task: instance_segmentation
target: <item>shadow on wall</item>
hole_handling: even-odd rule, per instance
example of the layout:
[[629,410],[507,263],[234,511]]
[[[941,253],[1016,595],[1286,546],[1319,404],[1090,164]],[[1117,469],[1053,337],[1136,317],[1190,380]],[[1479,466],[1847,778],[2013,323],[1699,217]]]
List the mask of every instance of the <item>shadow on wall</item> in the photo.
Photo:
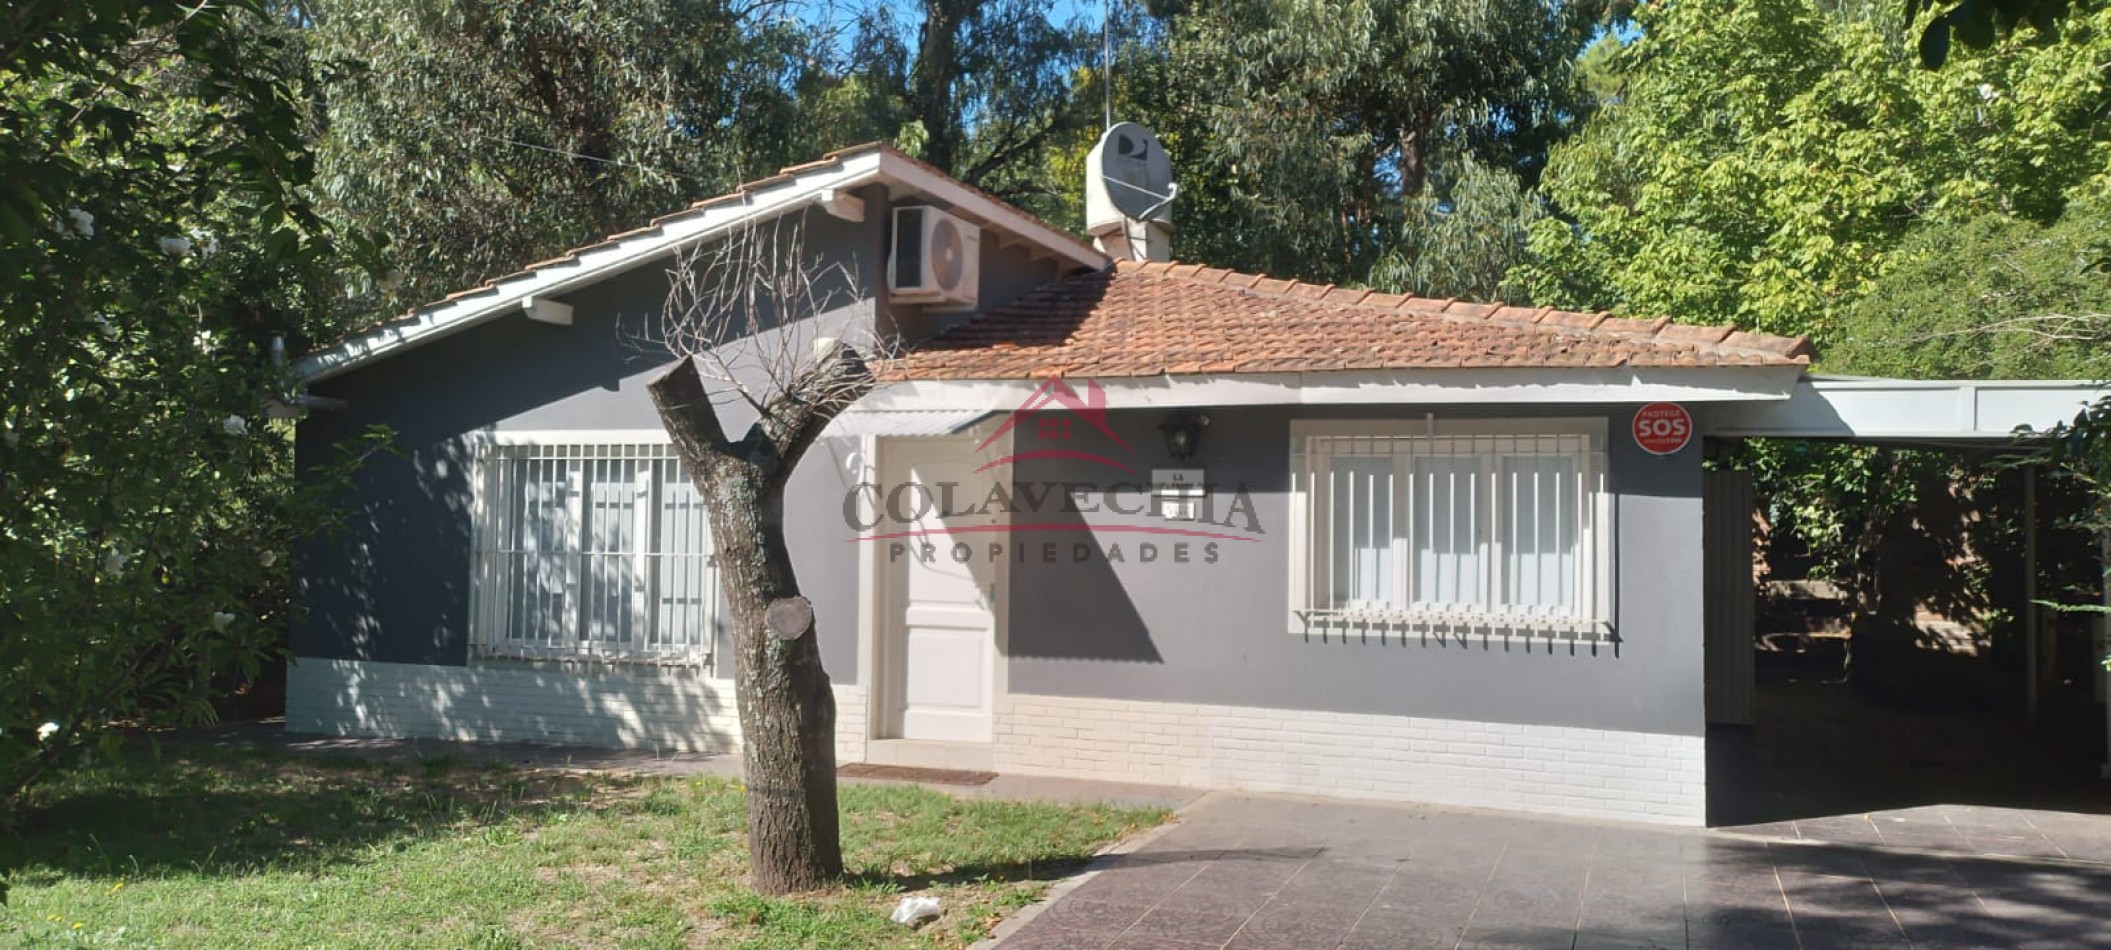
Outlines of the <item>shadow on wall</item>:
[[291,672],[297,702],[288,710],[288,732],[589,746],[692,752],[726,752],[738,747],[738,713],[729,682],[709,678],[701,668],[614,663],[485,660],[472,667],[355,663],[310,660],[298,663]]
[[[1015,524],[1033,526],[1008,535],[1008,556],[1012,557],[1009,609],[1014,614],[1054,619],[1058,622],[1012,623],[1009,656],[1050,659],[1080,659],[1159,664],[1164,662],[1145,621],[1117,573],[1112,556],[1131,561],[1143,556],[1142,544],[1153,544],[1153,551],[1171,546],[1171,540],[1094,529],[1075,505],[1066,504],[1061,491],[1051,491],[1037,506],[1014,515]],[[1014,496],[1021,497],[1018,483],[1014,482]]]
[[[375,455],[352,477],[346,505],[351,510],[341,531],[309,540],[302,551],[296,589],[303,612],[294,625],[291,647],[296,656],[459,664],[466,661],[473,545],[472,481],[477,459],[493,442],[485,433],[436,441],[399,428],[391,451]],[[329,452],[337,434],[321,425],[302,425],[299,448],[304,460]]]

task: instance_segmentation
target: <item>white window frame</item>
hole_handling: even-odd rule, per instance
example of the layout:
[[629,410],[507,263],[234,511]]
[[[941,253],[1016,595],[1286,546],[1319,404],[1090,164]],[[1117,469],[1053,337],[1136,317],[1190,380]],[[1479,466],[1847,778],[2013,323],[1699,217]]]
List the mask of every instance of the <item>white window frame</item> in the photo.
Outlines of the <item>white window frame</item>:
[[[1592,641],[1611,639],[1614,628],[1614,504],[1609,482],[1607,423],[1604,418],[1440,419],[1433,416],[1417,420],[1292,420],[1291,427],[1289,633],[1302,637],[1377,637],[1411,635],[1526,635]],[[1582,497],[1578,503],[1576,603],[1570,611],[1507,607],[1498,602],[1506,585],[1505,512],[1496,510],[1503,459],[1536,454],[1576,459]],[[1414,574],[1413,480],[1417,446],[1429,451],[1429,458],[1480,458],[1480,472],[1475,478],[1478,533],[1486,540],[1478,554],[1477,603],[1468,607],[1417,605],[1412,602]],[[1331,458],[1341,456],[1392,458],[1390,603],[1331,606],[1334,569],[1313,560],[1332,557]],[[1569,437],[1580,445],[1556,451],[1517,452],[1519,439],[1542,445],[1541,436]],[[1469,453],[1456,451],[1462,439],[1476,450]]]
[[[652,558],[702,558],[705,565],[698,580],[684,582],[699,586],[702,616],[698,635],[680,643],[651,643],[660,613],[649,601],[658,594],[631,593],[632,625],[643,624],[645,642],[624,646],[579,635],[590,626],[590,595],[578,595],[581,613],[570,630],[574,642],[559,644],[531,643],[507,637],[511,600],[507,582],[508,558],[519,553],[506,550],[505,538],[513,523],[500,516],[500,506],[513,496],[507,468],[524,456],[551,461],[680,463],[664,430],[570,430],[485,432],[473,453],[471,524],[473,533],[470,627],[471,656],[480,659],[631,663],[712,668],[717,632],[727,610],[707,532],[702,553],[662,552],[654,542],[630,552],[587,552],[584,538],[566,538],[583,564],[592,557],[629,557],[639,561],[638,575],[649,576],[642,565]],[[633,475],[650,500],[637,503],[632,537],[657,534],[662,484],[640,472]],[[587,523],[584,510],[594,503],[588,492],[574,488],[572,533]]]

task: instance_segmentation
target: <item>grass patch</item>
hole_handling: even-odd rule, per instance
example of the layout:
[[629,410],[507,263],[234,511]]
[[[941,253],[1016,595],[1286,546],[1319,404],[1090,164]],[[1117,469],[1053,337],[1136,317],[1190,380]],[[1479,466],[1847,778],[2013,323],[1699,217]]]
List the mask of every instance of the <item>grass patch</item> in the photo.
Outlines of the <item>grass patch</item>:
[[[768,898],[747,890],[742,789],[721,778],[643,778],[523,771],[440,762],[405,765],[187,748],[80,772],[31,793],[18,838],[0,837],[0,871],[9,893],[0,913],[0,943],[43,947],[422,946],[475,948],[744,946],[749,947],[956,947],[983,938],[1003,915],[1038,898],[1050,879],[1074,870],[1109,841],[1164,820],[1164,811],[964,799],[910,786],[843,786],[841,799],[848,880],[836,889],[795,898]],[[885,917],[902,894],[926,891],[942,899],[944,916],[914,932]]]

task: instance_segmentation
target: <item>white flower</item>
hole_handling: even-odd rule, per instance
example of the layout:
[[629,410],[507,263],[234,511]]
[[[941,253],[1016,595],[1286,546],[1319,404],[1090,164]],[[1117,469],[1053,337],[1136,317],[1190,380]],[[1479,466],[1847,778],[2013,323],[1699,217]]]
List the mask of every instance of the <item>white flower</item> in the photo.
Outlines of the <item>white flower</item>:
[[233,613],[223,611],[212,614],[211,623],[215,632],[224,632],[230,627],[236,618]]
[[104,315],[96,315],[94,321],[100,334],[107,340],[116,340],[120,334],[119,328]]
[[216,344],[216,338],[210,330],[200,330],[194,336],[194,346],[200,353],[210,353]]
[[104,557],[103,566],[105,573],[115,576],[121,573],[129,561],[129,557],[120,551],[113,550]]
[[1978,87],[1978,94],[1983,101],[1991,101],[1999,97],[2000,93],[1992,84],[1982,83]]
[[73,208],[66,211],[67,226],[74,234],[82,238],[92,238],[95,233],[95,218],[93,214],[80,208]]
[[165,255],[181,258],[190,254],[193,247],[192,242],[187,238],[179,236],[171,236],[160,239],[159,248]]
[[37,738],[40,743],[47,741],[60,730],[59,725],[54,722],[46,722],[39,726],[37,730]]
[[245,436],[248,432],[248,427],[245,419],[239,415],[231,415],[221,422],[223,430],[230,436]]
[[261,567],[268,569],[274,566],[279,556],[276,551],[266,550],[259,555],[259,562]]

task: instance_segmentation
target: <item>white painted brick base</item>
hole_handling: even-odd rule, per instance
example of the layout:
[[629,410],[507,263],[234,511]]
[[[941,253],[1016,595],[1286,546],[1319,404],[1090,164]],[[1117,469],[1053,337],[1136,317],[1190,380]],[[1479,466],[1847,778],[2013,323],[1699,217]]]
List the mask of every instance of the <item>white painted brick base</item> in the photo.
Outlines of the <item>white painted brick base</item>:
[[[1259,708],[1014,695],[999,700],[994,767],[1003,772],[1449,804],[1688,825],[1704,823],[1705,757],[1702,737]],[[289,669],[287,730],[294,733],[542,743],[720,753],[738,749],[739,727],[731,682],[681,668],[608,666],[589,668],[496,664],[462,667],[304,659]],[[864,761],[867,731],[865,692],[858,686],[837,686],[837,755],[841,763]]]
[[[288,671],[287,731],[304,734],[522,742],[694,752],[729,752],[739,747],[739,724],[732,683],[691,669],[645,666],[578,667],[503,663],[457,667],[308,658],[297,660]],[[836,687],[838,755],[843,762],[863,760],[866,700],[860,687]]]
[[1032,773],[1150,783],[1424,802],[1698,826],[1705,821],[1705,753],[1703,737],[1540,726],[1238,707],[1014,695],[1000,702],[995,766],[999,772]]

